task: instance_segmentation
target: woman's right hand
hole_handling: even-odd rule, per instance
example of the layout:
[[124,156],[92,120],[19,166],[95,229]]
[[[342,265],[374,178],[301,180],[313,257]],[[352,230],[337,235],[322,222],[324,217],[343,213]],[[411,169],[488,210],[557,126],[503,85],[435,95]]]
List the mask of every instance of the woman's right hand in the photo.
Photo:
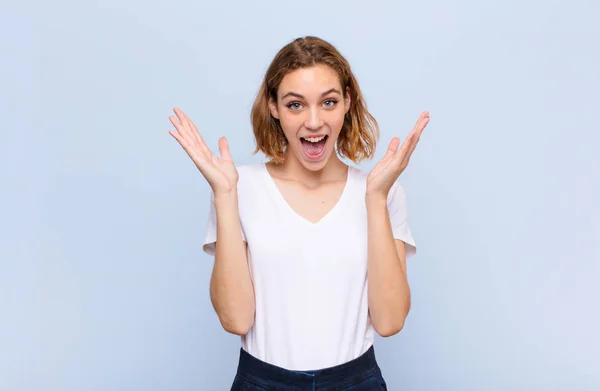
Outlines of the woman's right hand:
[[174,111],[177,116],[170,116],[169,119],[176,129],[168,131],[179,143],[190,157],[210,185],[215,195],[229,193],[233,191],[237,191],[237,184],[239,177],[238,173],[230,154],[227,141],[223,136],[219,139],[218,143],[221,156],[220,158],[213,154],[207,146],[199,132],[190,119],[179,109],[175,108]]

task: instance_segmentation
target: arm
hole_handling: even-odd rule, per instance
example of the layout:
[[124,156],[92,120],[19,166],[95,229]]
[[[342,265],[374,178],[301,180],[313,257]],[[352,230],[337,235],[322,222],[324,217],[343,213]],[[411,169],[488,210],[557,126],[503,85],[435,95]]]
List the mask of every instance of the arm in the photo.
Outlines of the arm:
[[410,291],[407,278],[404,242],[394,239],[385,197],[379,196],[366,196],[368,235],[368,301],[371,318],[375,330],[380,336],[387,337],[396,334],[403,328],[405,319],[410,309]]
[[220,158],[213,154],[207,146],[198,130],[189,117],[179,109],[175,108],[174,111],[178,118],[172,116],[168,117],[176,129],[168,131],[180,144],[208,182],[214,194],[214,201],[218,239],[215,245],[215,260],[210,285],[210,293],[211,301],[225,330],[231,333],[242,335],[246,334],[253,323],[255,310],[254,293],[247,260],[246,245],[242,239],[237,198],[237,186],[239,175],[232,159],[227,141],[224,137],[219,139]]
[[386,337],[396,334],[403,328],[405,319],[410,309],[410,291],[407,280],[405,247],[403,241],[395,240],[387,204],[387,198],[395,182],[407,166],[410,158],[418,142],[423,130],[429,121],[429,114],[426,110],[420,116],[415,126],[398,151],[399,139],[395,136],[390,143],[387,151],[381,161],[376,164],[370,172],[367,178],[366,200],[368,233],[368,302],[372,323],[376,331],[382,336]]
[[210,295],[212,304],[224,329],[232,334],[245,335],[253,324],[255,311],[255,298],[247,258],[247,245],[242,239],[238,208],[237,196],[236,191],[222,195],[215,195],[215,204],[217,219],[217,236],[214,265],[210,283]]

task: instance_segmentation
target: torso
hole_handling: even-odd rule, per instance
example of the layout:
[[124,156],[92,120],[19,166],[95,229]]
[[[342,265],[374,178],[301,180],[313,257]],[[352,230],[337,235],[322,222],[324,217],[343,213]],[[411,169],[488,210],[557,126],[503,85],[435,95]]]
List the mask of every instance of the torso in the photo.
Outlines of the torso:
[[334,181],[312,190],[297,183],[273,178],[264,163],[238,167],[240,178],[238,185],[240,221],[248,244],[248,260],[255,290],[256,306],[255,322],[248,334],[242,337],[242,347],[252,355],[266,362],[292,370],[309,370],[329,367],[349,361],[363,354],[373,344],[374,334],[368,313],[367,288],[367,236],[364,197],[366,174],[353,167],[348,168],[347,181]]

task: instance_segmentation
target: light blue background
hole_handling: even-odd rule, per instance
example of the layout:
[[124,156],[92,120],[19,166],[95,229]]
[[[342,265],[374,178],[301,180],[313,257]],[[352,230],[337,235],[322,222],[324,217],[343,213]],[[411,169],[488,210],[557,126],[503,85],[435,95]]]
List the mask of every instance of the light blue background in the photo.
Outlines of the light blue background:
[[393,135],[406,136],[422,110],[430,110],[432,119],[402,180],[408,196],[411,225],[420,250],[408,263],[414,303],[404,330],[396,337],[376,340],[377,354],[390,390],[543,390],[580,391],[600,389],[600,264],[600,171],[598,114],[600,107],[598,1],[433,1],[352,3],[347,1],[264,2],[140,1],[3,2],[0,14],[0,391],[228,390],[237,364],[239,339],[223,331],[211,306],[207,289],[213,260],[200,251],[208,208],[208,186],[168,131],[172,107],[181,107],[196,123],[212,148],[222,134],[228,137],[237,164],[263,161],[261,156],[250,156],[254,146],[249,120],[250,107],[266,68],[278,49],[297,36],[316,35],[333,42],[350,61],[382,132],[378,159]]

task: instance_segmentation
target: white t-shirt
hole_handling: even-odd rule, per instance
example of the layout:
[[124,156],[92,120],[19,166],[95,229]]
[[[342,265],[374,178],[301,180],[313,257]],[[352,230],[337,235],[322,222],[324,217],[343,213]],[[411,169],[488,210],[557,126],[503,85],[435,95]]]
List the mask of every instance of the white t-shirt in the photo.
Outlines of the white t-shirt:
[[[241,337],[242,348],[253,356],[268,363],[292,370],[312,370],[335,366],[357,358],[373,344],[374,332],[368,312],[367,281],[367,216],[365,201],[366,179],[368,174],[354,167],[349,167],[347,183],[338,202],[318,223],[311,223],[293,210],[283,197],[265,165],[265,163],[239,166],[238,205],[243,238],[248,244],[248,260],[255,291],[256,308],[254,324],[246,335]],[[395,182],[388,196],[388,207],[394,238],[405,241],[407,257],[414,255],[416,249],[407,220],[405,193],[399,184]],[[207,254],[214,255],[217,229],[215,208],[212,200],[203,249]]]

